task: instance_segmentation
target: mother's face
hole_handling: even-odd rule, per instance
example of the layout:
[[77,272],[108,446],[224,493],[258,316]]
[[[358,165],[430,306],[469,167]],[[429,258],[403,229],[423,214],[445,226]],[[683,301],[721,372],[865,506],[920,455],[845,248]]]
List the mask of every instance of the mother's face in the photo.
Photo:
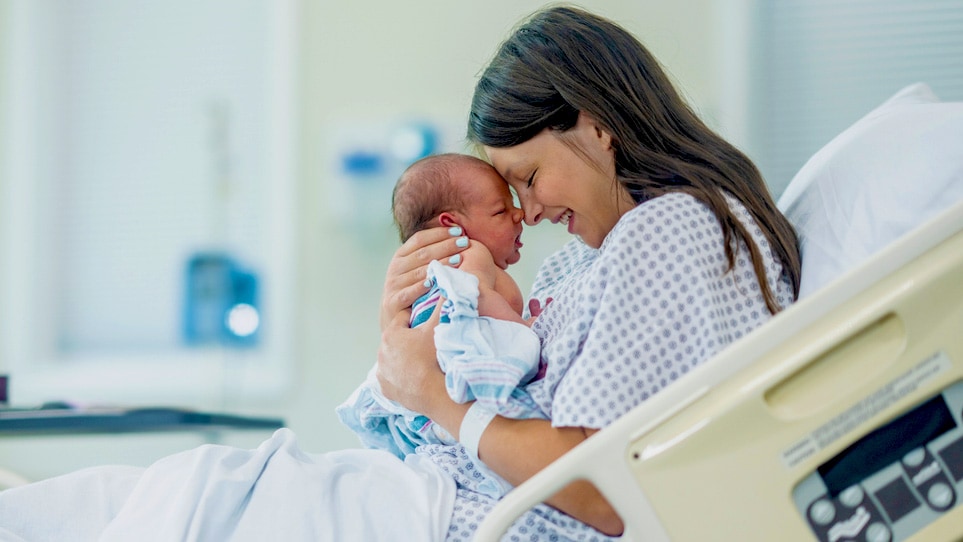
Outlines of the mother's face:
[[546,129],[528,141],[511,147],[499,148],[485,147],[485,151],[494,166],[515,190],[524,211],[526,224],[533,225],[545,218],[553,223],[567,224],[569,233],[579,236],[588,245],[597,248],[625,212],[636,205],[626,189],[616,180],[614,155],[610,134],[599,128],[591,117],[580,114],[576,125],[563,133]]

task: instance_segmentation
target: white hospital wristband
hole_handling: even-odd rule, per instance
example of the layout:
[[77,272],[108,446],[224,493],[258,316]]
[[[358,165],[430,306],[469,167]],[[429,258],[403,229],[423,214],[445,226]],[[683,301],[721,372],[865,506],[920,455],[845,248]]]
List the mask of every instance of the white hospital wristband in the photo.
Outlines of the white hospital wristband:
[[459,440],[472,458],[478,460],[478,448],[481,436],[488,426],[496,414],[483,406],[478,400],[471,405],[462,422],[459,432]]

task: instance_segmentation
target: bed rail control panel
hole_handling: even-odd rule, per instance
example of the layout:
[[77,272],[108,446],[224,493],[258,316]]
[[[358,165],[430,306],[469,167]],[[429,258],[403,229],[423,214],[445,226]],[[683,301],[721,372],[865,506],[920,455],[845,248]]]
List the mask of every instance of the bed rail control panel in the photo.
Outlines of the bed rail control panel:
[[957,382],[894,420],[867,435],[823,464],[794,488],[792,496],[797,509],[821,542],[897,542],[905,540],[950,510],[963,504],[963,382]]

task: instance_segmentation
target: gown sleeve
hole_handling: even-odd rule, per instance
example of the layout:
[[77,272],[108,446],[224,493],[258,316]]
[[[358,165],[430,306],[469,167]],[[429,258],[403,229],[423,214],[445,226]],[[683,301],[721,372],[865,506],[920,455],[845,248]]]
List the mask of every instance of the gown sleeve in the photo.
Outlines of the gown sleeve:
[[748,252],[743,245],[737,250],[738,268],[729,271],[721,228],[714,214],[698,200],[682,193],[653,198],[625,215],[606,238],[592,272],[586,274],[578,293],[579,325],[585,328],[576,355],[559,383],[552,402],[552,419],[555,426],[604,427],[687,373],[727,345],[770,317],[748,260]]

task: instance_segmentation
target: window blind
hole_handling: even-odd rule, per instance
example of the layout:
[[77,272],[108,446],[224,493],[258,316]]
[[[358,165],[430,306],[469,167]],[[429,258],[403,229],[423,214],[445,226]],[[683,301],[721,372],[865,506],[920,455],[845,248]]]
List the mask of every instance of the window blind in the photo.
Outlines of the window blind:
[[774,193],[778,196],[807,159],[836,135],[900,89],[915,82],[926,82],[943,101],[963,101],[963,3],[959,0],[780,0],[758,2],[752,23],[749,113],[749,135],[754,157]]

